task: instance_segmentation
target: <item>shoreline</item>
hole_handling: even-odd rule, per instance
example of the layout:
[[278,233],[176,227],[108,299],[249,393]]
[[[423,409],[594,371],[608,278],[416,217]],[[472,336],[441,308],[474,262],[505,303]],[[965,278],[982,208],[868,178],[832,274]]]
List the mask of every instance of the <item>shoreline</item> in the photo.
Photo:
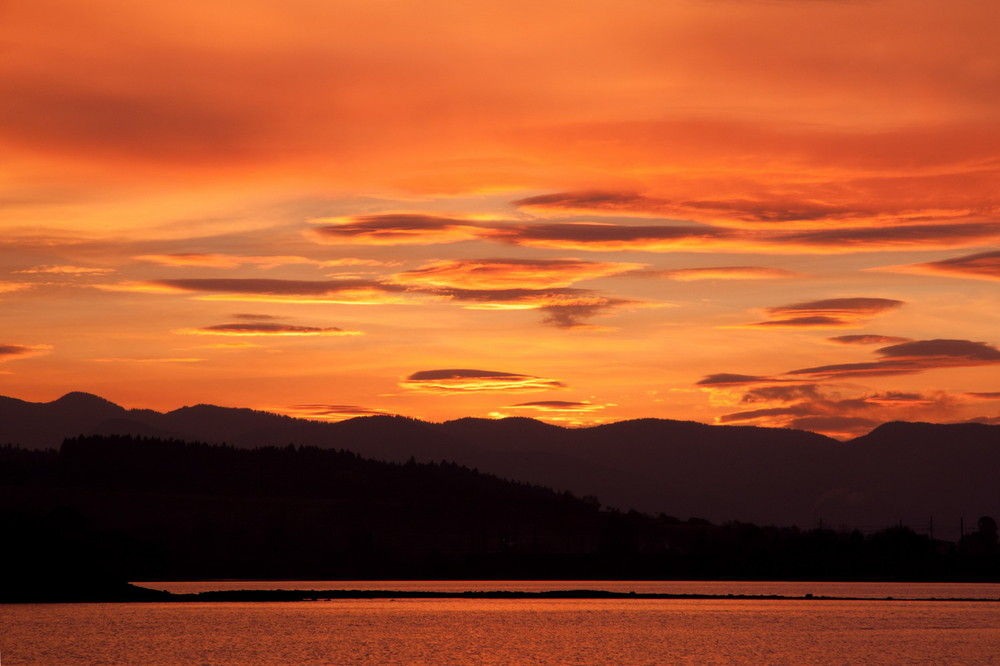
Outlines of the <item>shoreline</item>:
[[105,597],[50,594],[43,598],[25,598],[2,600],[0,604],[65,603],[195,603],[239,602],[244,603],[355,600],[466,599],[527,600],[668,600],[781,601],[938,602],[967,602],[1000,603],[1000,597],[923,597],[919,598],[840,596],[807,594],[801,595],[778,595],[618,592],[597,590],[505,591],[501,590],[483,591],[362,590],[356,589],[316,590],[229,590],[192,593],[173,593],[133,585],[127,594],[113,594]]

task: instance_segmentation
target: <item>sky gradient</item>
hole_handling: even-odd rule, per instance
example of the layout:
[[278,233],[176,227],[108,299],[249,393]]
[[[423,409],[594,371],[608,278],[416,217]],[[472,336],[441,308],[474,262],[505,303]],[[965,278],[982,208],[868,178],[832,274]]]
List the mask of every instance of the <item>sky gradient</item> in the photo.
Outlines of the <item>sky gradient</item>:
[[329,420],[389,412],[437,421],[466,416],[528,416],[571,426],[642,417],[801,428],[849,438],[888,420],[1000,422],[1000,170],[1000,5],[992,0],[642,0],[546,2],[347,0],[139,3],[116,0],[14,0],[0,7],[0,253],[0,394],[46,402],[72,390],[90,391],[129,407],[172,409],[195,402],[248,407]]

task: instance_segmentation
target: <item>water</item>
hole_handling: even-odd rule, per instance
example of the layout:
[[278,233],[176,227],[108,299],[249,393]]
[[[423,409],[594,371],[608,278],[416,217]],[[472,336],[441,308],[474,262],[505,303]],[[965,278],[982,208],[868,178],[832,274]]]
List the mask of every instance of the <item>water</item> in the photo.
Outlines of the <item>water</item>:
[[[678,663],[719,664],[987,664],[1000,662],[1000,603],[979,601],[673,600],[536,600],[413,599],[407,600],[347,600],[283,603],[188,603],[0,605],[2,663],[6,666],[21,664],[140,664],[178,666],[188,664],[655,664]],[[473,589],[475,584],[465,582],[460,589]]]

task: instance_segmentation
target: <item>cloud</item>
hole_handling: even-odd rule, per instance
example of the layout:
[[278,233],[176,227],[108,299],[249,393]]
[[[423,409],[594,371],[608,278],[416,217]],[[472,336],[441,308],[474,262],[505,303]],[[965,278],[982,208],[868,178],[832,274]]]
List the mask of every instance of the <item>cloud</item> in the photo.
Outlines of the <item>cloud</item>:
[[411,303],[415,300],[441,300],[461,302],[469,309],[513,310],[538,309],[546,313],[545,323],[562,328],[585,328],[582,320],[596,315],[607,314],[629,307],[654,307],[660,304],[605,297],[590,290],[567,288],[539,289],[473,289],[399,284],[362,278],[318,281],[245,278],[187,278],[95,285],[102,290],[166,294],[188,294],[199,300],[296,303],[360,304],[366,305]]
[[821,328],[854,327],[861,325],[868,319],[878,315],[901,307],[904,302],[891,299],[860,297],[851,297],[802,302],[784,306],[766,308],[765,313],[771,318],[766,321],[736,325],[735,328]]
[[103,275],[116,272],[114,269],[108,268],[85,267],[70,265],[41,265],[25,269],[13,271],[14,274],[33,274],[66,275],[78,276],[87,275]]
[[845,345],[862,345],[889,344],[907,342],[912,341],[908,338],[873,334],[858,334],[856,335],[846,335],[827,338],[829,342]]
[[768,402],[789,402],[805,398],[820,398],[820,387],[816,384],[796,384],[794,385],[762,386],[750,389],[743,395],[741,402],[747,403]]
[[134,256],[136,260],[154,263],[162,266],[179,267],[194,267],[227,269],[236,268],[246,265],[252,265],[265,270],[287,265],[311,265],[319,267],[350,266],[377,266],[392,265],[393,262],[366,259],[346,258],[331,260],[320,260],[291,255],[278,255],[260,256],[217,253],[171,253],[167,254],[153,254]]
[[352,336],[363,335],[362,331],[348,330],[335,327],[317,327],[267,323],[228,323],[192,329],[184,329],[177,332],[193,335],[243,336]]
[[[656,190],[669,195],[620,190],[592,190],[559,192],[529,197],[512,202],[515,206],[540,216],[590,215],[665,218],[732,228],[757,229],[830,229],[834,227],[882,228],[921,224],[949,224],[984,221],[982,202],[966,196],[955,196],[956,183],[949,182],[949,175],[888,172],[851,178],[845,173],[828,173],[810,183],[763,171],[757,174],[748,173],[741,179],[717,179],[713,186],[710,178],[696,175],[676,178],[674,184],[657,183]],[[967,187],[982,177],[982,169],[965,165],[957,169],[967,171]],[[748,125],[742,128],[748,135],[762,130],[763,126],[752,127]],[[799,136],[800,140],[816,140],[819,135]],[[768,151],[766,146],[756,146],[757,153]],[[737,128],[720,124],[720,130]],[[934,191],[937,196],[929,199],[928,193]],[[697,129],[706,130],[708,122]]]
[[711,374],[696,382],[696,385],[703,386],[740,386],[763,383],[771,383],[784,380],[770,378],[765,376],[747,375],[731,373],[718,373]]
[[791,419],[784,427],[806,430],[823,434],[832,437],[847,439],[865,434],[884,421],[861,417],[810,415]]
[[250,321],[267,321],[285,319],[285,317],[277,316],[268,314],[250,313],[238,313],[231,315],[233,318]]
[[546,315],[543,321],[545,324],[564,329],[602,331],[614,330],[614,328],[591,325],[584,322],[595,316],[611,314],[621,309],[633,306],[647,307],[650,305],[622,299],[597,299],[591,302],[571,304],[555,304],[544,306],[541,309]]
[[972,392],[964,394],[964,395],[971,398],[979,400],[1000,400],[1000,392]]
[[883,225],[838,223],[836,227],[794,229],[723,227],[712,223],[684,224],[624,224],[600,222],[516,222],[486,218],[444,217],[415,213],[387,213],[341,218],[335,223],[308,229],[306,235],[321,243],[382,245],[435,244],[471,240],[492,241],[521,246],[580,251],[707,252],[790,254],[826,254],[944,249],[974,246],[1000,239],[1000,223],[980,220],[898,220]]
[[576,259],[467,259],[438,261],[394,276],[394,281],[401,283],[465,289],[544,289],[568,286],[576,282],[619,274],[640,268],[643,264],[584,261]]
[[843,377],[869,377],[919,373],[928,370],[940,368],[970,367],[1000,364],[1000,350],[987,343],[953,339],[913,340],[875,350],[881,359],[868,362],[826,365],[795,370],[785,373],[786,376],[805,376],[816,379],[831,379]]
[[1000,280],[1000,251],[993,251],[920,264],[880,268],[876,270],[895,272],[936,275],[971,279],[992,280]]
[[981,245],[1000,239],[1000,224],[993,222],[970,222],[966,223],[902,225],[884,228],[866,228],[862,227],[815,230],[777,234],[761,239],[764,243],[762,249],[821,253],[826,254],[886,251],[941,250]]
[[989,425],[1000,425],[1000,415],[992,417],[981,416],[970,419],[966,422],[975,423],[979,423]]
[[0,362],[3,362],[36,356],[49,353],[52,349],[52,345],[30,345],[8,344],[0,344]]
[[562,401],[535,401],[522,403],[506,406],[505,409],[527,409],[550,412],[581,411],[586,412],[604,409],[607,405],[586,402]]
[[[800,391],[776,391],[771,394],[755,389],[744,396],[742,403],[778,403],[774,406],[729,413],[716,418],[719,423],[752,423],[758,425],[803,429],[838,437],[850,437],[865,433],[880,423],[893,420],[946,420],[953,417],[965,402],[961,397],[941,391],[928,393],[903,392],[897,391],[873,392],[848,398],[819,385],[803,385]],[[785,389],[790,387],[773,387],[779,389]]]
[[755,409],[742,409],[717,417],[719,423],[748,423],[777,427],[801,428],[839,437],[859,435],[878,423],[893,420],[949,421],[973,403],[1000,399],[1000,392],[964,393],[896,391],[871,391],[861,395],[845,397],[826,382],[853,378],[913,374],[939,368],[1000,365],[1000,349],[983,342],[948,339],[908,340],[874,350],[880,358],[866,362],[820,366],[791,371],[775,377],[721,373],[707,376],[696,384],[709,393],[712,405],[755,405]]
[[389,413],[381,410],[354,405],[332,404],[301,404],[285,407],[269,408],[265,410],[297,418],[332,422],[336,422],[352,418],[366,416],[385,415]]
[[607,407],[617,406],[611,403],[605,404],[593,403],[586,401],[554,401],[537,401],[514,404],[503,407],[501,411],[492,412],[490,416],[494,418],[504,418],[510,416],[508,410],[513,410],[515,414],[521,412],[534,412],[533,417],[549,422],[570,426],[590,426],[612,421],[611,417],[598,415]]
[[440,369],[415,372],[399,382],[399,386],[405,389],[422,393],[455,394],[478,392],[526,392],[543,391],[567,388],[564,383],[557,380],[530,375],[470,369]]
[[321,243],[330,244],[392,245],[419,245],[449,243],[478,239],[483,234],[483,225],[476,220],[412,213],[383,213],[312,221],[322,225],[306,230],[307,236]]
[[29,283],[12,282],[0,281],[0,293],[9,293],[26,290],[31,288],[34,286]]
[[722,266],[716,267],[659,270],[643,270],[631,271],[626,275],[640,277],[650,277],[681,281],[714,280],[747,280],[770,279],[783,279],[797,277],[801,275],[795,272],[777,268],[746,266]]
[[516,224],[495,227],[480,234],[484,238],[521,246],[590,251],[619,251],[624,250],[653,252],[726,250],[740,248],[746,249],[738,232],[707,226],[658,226],[624,225],[600,223],[565,222],[555,223]]
[[660,307],[664,304],[606,297],[591,290],[568,288],[540,289],[481,289],[431,288],[424,292],[438,297],[466,303],[463,307],[470,309],[495,310],[515,310],[536,309],[545,313],[544,324],[559,328],[582,330],[608,330],[602,327],[591,326],[584,323],[588,319],[596,316],[612,314],[624,309],[644,307]]
[[554,210],[558,214],[568,213],[626,215],[631,213],[652,216],[660,216],[677,208],[671,200],[648,196],[629,191],[587,190],[552,193],[519,199],[512,202],[515,206],[543,214]]
[[192,294],[200,300],[227,301],[253,301],[299,303],[365,304],[399,303],[404,301],[401,296],[406,290],[405,286],[388,284],[377,281],[361,279],[327,280],[320,281],[240,278],[190,278],[186,279],[164,279],[141,282],[130,282],[97,286],[103,290],[172,294]]
[[181,364],[198,363],[206,361],[208,359],[193,357],[158,357],[136,358],[114,357],[98,358],[91,359],[95,362],[104,363],[130,363],[153,364]]
[[732,226],[757,226],[761,223],[769,224],[778,223],[788,227],[800,223],[812,226],[819,222],[862,220],[872,217],[872,210],[842,203],[836,204],[813,200],[806,197],[779,196],[757,197],[735,197],[727,199],[698,199],[674,200],[627,191],[581,191],[556,193],[531,197],[511,202],[516,206],[543,214],[552,212],[563,213],[612,215],[636,215],[646,217],[664,217]]
[[942,224],[914,224],[883,228],[853,227],[796,231],[780,231],[728,228],[706,225],[634,225],[582,222],[511,224],[481,230],[481,237],[515,245],[581,251],[710,252],[751,252],[777,254],[827,254],[944,249],[973,246],[1000,239],[1000,224],[989,222]]

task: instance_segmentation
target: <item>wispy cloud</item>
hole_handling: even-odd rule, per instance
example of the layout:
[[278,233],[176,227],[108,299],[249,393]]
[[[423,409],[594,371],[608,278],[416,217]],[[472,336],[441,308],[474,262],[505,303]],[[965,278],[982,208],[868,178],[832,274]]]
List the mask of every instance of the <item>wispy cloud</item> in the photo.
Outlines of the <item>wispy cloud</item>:
[[50,345],[41,344],[37,345],[4,344],[0,344],[0,362],[4,362],[19,359],[46,354],[50,352],[54,348]]
[[420,245],[448,243],[477,239],[483,234],[484,225],[477,220],[412,213],[384,213],[313,221],[317,226],[306,231],[307,236],[321,243],[335,244],[388,245]]
[[826,365],[794,370],[784,374],[791,376],[805,376],[816,379],[832,379],[846,377],[869,377],[919,373],[930,369],[980,366],[1000,364],[1000,350],[988,343],[956,339],[935,339],[931,340],[917,340],[888,346],[875,350],[881,358],[875,361],[856,363]]
[[497,411],[489,413],[492,418],[503,418],[513,415],[530,413],[534,418],[567,426],[590,426],[608,422],[614,419],[601,413],[605,408],[616,406],[610,403],[603,404],[584,401],[564,401],[553,400],[519,403],[506,406]]
[[192,335],[203,335],[247,337],[260,336],[275,336],[279,337],[294,336],[298,337],[307,336],[353,336],[364,335],[361,331],[343,329],[336,327],[318,327],[268,323],[227,323],[189,329],[183,329],[177,332]]
[[735,197],[726,199],[700,199],[674,200],[627,191],[582,191],[547,194],[514,201],[514,205],[543,214],[552,212],[581,214],[622,215],[634,215],[646,217],[662,217],[734,226],[759,226],[763,224],[779,224],[783,226],[815,226],[819,223],[869,220],[872,216],[873,210],[843,203],[832,203],[810,199],[808,195],[800,196]]
[[95,275],[106,275],[115,272],[115,269],[109,268],[89,267],[70,265],[40,265],[29,268],[13,271],[14,274],[29,274],[52,275],[74,276]]
[[849,345],[869,345],[882,344],[886,345],[906,342],[910,342],[911,339],[902,337],[873,334],[857,334],[853,335],[844,335],[827,338],[828,341],[836,344]]
[[750,266],[719,266],[715,267],[677,269],[651,270],[638,270],[627,273],[628,276],[658,278],[679,281],[722,280],[757,280],[788,279],[802,276],[801,274],[791,271],[777,268]]
[[169,294],[190,294],[201,300],[226,301],[305,303],[369,304],[394,303],[403,302],[401,294],[407,290],[404,286],[387,284],[373,280],[355,279],[311,281],[302,280],[220,278],[190,278],[186,279],[166,279],[101,285],[97,288],[113,291],[127,291]]
[[944,391],[869,391],[856,395],[842,395],[843,390],[857,391],[857,387],[844,381],[858,378],[915,374],[935,369],[1000,365],[1000,349],[983,342],[947,339],[904,341],[874,350],[879,359],[866,362],[824,365],[796,370],[772,376],[743,375],[728,373],[709,375],[696,384],[711,395],[712,405],[744,406],[753,405],[753,409],[742,409],[717,417],[719,423],[752,423],[760,425],[806,429],[838,437],[857,436],[884,421],[909,419],[944,421],[955,420],[969,404],[1000,399],[1000,393],[951,393]]
[[123,363],[128,364],[132,363],[149,364],[181,364],[198,363],[206,361],[208,359],[195,357],[147,357],[141,358],[111,357],[105,358],[97,358],[91,359],[95,362],[104,363]]
[[950,277],[985,280],[1000,280],[1000,251],[993,251],[919,264],[887,267],[876,269],[883,271],[936,275],[941,275]]
[[0,294],[5,293],[9,293],[31,289],[34,285],[27,283],[16,282],[0,281]]
[[386,266],[395,264],[393,262],[369,259],[345,258],[330,260],[321,260],[291,255],[274,255],[260,256],[217,253],[171,253],[167,254],[151,254],[135,256],[134,259],[170,267],[189,267],[230,269],[250,265],[266,270],[288,265],[310,265],[320,267],[359,266]]
[[477,392],[509,392],[513,393],[543,391],[566,388],[565,384],[558,380],[531,375],[503,372],[468,369],[442,369],[415,372],[399,382],[399,386],[408,390],[421,393],[454,394]]
[[858,297],[819,300],[796,303],[784,306],[771,307],[764,310],[770,319],[765,321],[736,325],[737,328],[822,328],[855,327],[861,325],[873,317],[899,308],[903,305],[902,301],[880,298]]
[[322,243],[384,245],[427,245],[472,240],[493,241],[518,246],[580,251],[698,252],[792,254],[841,254],[846,253],[952,249],[979,245],[1000,240],[1000,224],[989,220],[951,221],[905,219],[883,226],[840,224],[834,227],[797,229],[724,227],[709,223],[689,224],[627,224],[604,222],[526,222],[445,218],[411,213],[407,214],[377,214],[347,219],[337,224],[308,229],[307,235]]
[[389,413],[381,410],[354,405],[332,404],[299,404],[285,407],[273,407],[266,410],[272,412],[298,418],[331,422],[337,422],[355,417],[385,415]]
[[[320,303],[366,305],[415,303],[434,301],[454,301],[469,309],[511,310],[538,309],[545,313],[544,323],[562,328],[586,328],[582,320],[632,307],[653,307],[659,304],[603,296],[595,291],[572,288],[532,289],[470,289],[420,284],[401,284],[361,278],[319,281],[233,278],[192,278],[188,279],[170,279],[97,285],[101,290],[188,295],[199,300],[292,303]],[[528,281],[528,268],[522,281]],[[460,282],[457,278],[441,281]]]
[[638,269],[643,264],[613,262],[599,262],[574,259],[506,259],[471,259],[438,261],[394,276],[394,281],[401,283],[465,289],[544,289],[569,286],[577,282],[619,274]]
[[882,422],[893,420],[953,419],[963,401],[961,397],[943,392],[922,393],[893,391],[868,393],[854,397],[844,397],[835,392],[813,385],[789,391],[765,392],[765,389],[756,389],[744,396],[743,403],[765,402],[776,405],[726,414],[716,419],[720,423],[752,423],[759,425],[804,429],[839,437],[848,437],[863,434]]

